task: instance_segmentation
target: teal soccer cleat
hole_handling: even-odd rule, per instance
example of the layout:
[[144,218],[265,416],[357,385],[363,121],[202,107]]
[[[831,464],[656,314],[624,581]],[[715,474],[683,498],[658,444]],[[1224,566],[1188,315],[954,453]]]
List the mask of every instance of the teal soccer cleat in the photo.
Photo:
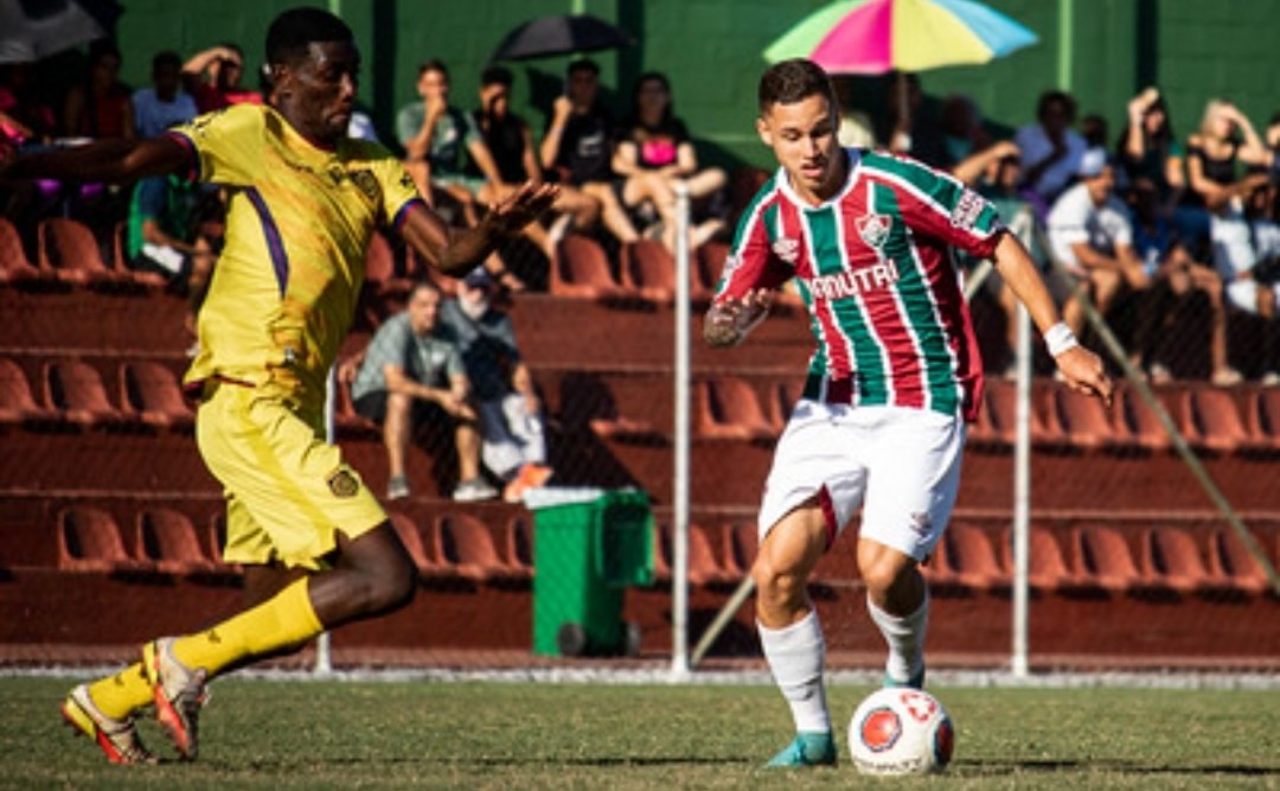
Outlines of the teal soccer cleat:
[[836,747],[831,732],[802,732],[797,734],[794,740],[785,748],[771,759],[766,766],[772,768],[806,767],[819,766],[832,766],[836,764]]
[[885,688],[895,688],[902,687],[923,690],[925,678],[925,667],[922,665],[918,671],[905,682],[900,682],[893,678],[886,672],[884,676],[882,686]]

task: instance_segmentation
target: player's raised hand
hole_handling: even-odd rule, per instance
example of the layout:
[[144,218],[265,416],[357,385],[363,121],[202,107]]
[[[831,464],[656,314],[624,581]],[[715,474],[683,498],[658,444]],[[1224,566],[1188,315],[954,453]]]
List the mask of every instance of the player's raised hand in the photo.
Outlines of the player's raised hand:
[[1106,405],[1110,406],[1114,387],[1112,380],[1105,372],[1101,359],[1095,354],[1082,346],[1075,346],[1057,355],[1055,361],[1067,384],[1073,390],[1101,398]]
[[767,313],[773,299],[773,292],[769,289],[755,289],[748,292],[740,298],[729,297],[714,303],[708,311],[704,325],[704,339],[713,346],[732,346],[741,341],[745,336]]
[[553,205],[559,195],[559,186],[552,184],[535,184],[527,182],[489,207],[491,220],[502,232],[513,233],[518,231]]

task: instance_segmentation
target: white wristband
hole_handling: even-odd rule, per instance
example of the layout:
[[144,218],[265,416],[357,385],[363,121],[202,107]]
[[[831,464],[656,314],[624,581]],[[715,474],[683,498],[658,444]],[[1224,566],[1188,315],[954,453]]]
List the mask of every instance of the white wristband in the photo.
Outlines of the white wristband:
[[1067,351],[1079,345],[1077,338],[1065,322],[1058,322],[1047,330],[1043,335],[1049,354],[1055,358]]

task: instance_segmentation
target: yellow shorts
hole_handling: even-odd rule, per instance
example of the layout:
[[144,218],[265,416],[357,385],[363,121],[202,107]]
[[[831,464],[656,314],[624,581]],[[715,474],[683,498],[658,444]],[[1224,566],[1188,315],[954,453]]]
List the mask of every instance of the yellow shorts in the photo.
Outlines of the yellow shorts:
[[229,563],[265,564],[273,562],[310,569],[324,568],[323,557],[336,548],[335,530],[353,539],[386,521],[386,514],[357,473],[343,461],[340,448],[323,440],[322,415],[305,415],[260,388],[211,381],[205,385],[205,399],[197,413],[196,440],[205,464],[224,487],[227,504],[227,535],[223,559]]

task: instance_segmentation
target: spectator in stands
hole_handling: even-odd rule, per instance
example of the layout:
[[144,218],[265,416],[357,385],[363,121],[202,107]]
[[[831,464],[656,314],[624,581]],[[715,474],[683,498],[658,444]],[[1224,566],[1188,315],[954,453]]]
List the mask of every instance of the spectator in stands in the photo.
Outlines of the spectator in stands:
[[[726,186],[726,174],[719,168],[699,168],[695,148],[685,125],[674,113],[669,81],[661,72],[650,72],[639,76],[634,89],[633,115],[620,138],[612,158],[612,170],[623,179],[621,194],[623,205],[634,212],[647,206],[655,215],[656,233],[646,234],[660,237],[668,249],[674,252],[676,239],[676,184],[683,181],[692,200],[708,198]],[[723,219],[709,217],[692,227],[690,245],[692,250],[709,239],[724,227]]]
[[1080,124],[1080,135],[1084,140],[1087,148],[1107,148],[1109,139],[1108,124],[1104,117],[1094,112],[1082,118]]
[[199,112],[204,113],[242,103],[263,104],[263,94],[241,86],[241,80],[244,74],[244,58],[242,50],[235,43],[227,42],[220,45],[206,49],[189,58],[182,68],[184,88],[195,100]]
[[466,276],[459,287],[457,299],[445,302],[441,311],[441,320],[456,340],[471,384],[483,441],[482,456],[485,466],[506,484],[503,495],[508,502],[519,502],[524,491],[544,485],[553,472],[546,465],[546,447],[540,401],[530,371],[521,359],[511,318],[494,304],[495,285],[484,268],[477,268]]
[[63,134],[72,137],[131,139],[137,138],[134,122],[134,113],[130,92],[118,79],[122,59],[119,51],[113,42],[103,39],[93,43],[90,48],[88,68],[83,82],[72,87],[65,101],[63,119]]
[[[448,70],[443,62],[434,59],[423,63],[419,69],[417,89],[420,99],[403,107],[397,117],[397,135],[406,152],[406,167],[413,176],[421,194],[429,197],[437,204],[442,196],[460,207],[465,226],[473,226],[478,220],[477,200],[481,189],[488,187],[491,193],[499,189],[502,181],[493,157],[475,124],[467,114],[449,103],[450,81]],[[465,157],[468,153],[482,176],[475,179],[467,174]]]
[[460,482],[453,492],[454,500],[467,501],[489,499],[497,492],[484,481],[479,472],[480,441],[476,428],[476,414],[468,402],[470,386],[458,347],[439,323],[441,295],[433,284],[424,280],[415,285],[404,311],[384,321],[363,354],[351,388],[354,407],[359,414],[381,425],[388,456],[389,476],[387,499],[394,500],[409,496],[410,489],[405,471],[405,459],[410,438],[416,427],[453,424]]
[[175,124],[184,123],[195,117],[198,113],[194,99],[181,89],[181,76],[182,62],[180,57],[175,51],[163,51],[153,56],[151,76],[153,87],[137,89],[132,96],[137,134],[143,137],[154,137]]
[[565,95],[556,98],[540,148],[541,165],[554,173],[554,180],[574,187],[600,203],[603,223],[618,241],[624,244],[633,242],[640,238],[617,194],[612,164],[616,132],[610,113],[598,102],[599,80],[599,66],[589,59],[581,59],[569,64]]
[[1213,269],[1194,260],[1187,246],[1180,241],[1175,223],[1165,210],[1165,205],[1158,186],[1144,176],[1139,178],[1130,191],[1133,210],[1133,247],[1152,286],[1138,314],[1134,342],[1135,349],[1145,362],[1151,380],[1158,384],[1170,381],[1172,376],[1164,355],[1169,344],[1182,342],[1172,325],[1189,298],[1202,293],[1209,303],[1211,332],[1210,340],[1211,382],[1219,386],[1232,386],[1242,381],[1242,375],[1228,364],[1226,322],[1221,281]]
[[[1248,188],[1244,234],[1229,237],[1229,242],[1221,245],[1215,240],[1215,265],[1224,281],[1229,301],[1237,308],[1263,318],[1266,322],[1261,348],[1261,382],[1266,385],[1280,385],[1280,321],[1277,317],[1277,304],[1280,299],[1280,209],[1277,205],[1277,187],[1266,173],[1253,173],[1230,189]],[[1215,215],[1215,226],[1221,227]]]
[[1054,90],[1041,95],[1037,109],[1037,122],[1023,127],[1016,133],[1015,142],[1022,153],[1022,166],[1024,183],[1030,190],[1029,198],[1035,201],[1037,210],[1043,216],[1080,169],[1080,160],[1086,148],[1085,140],[1071,128],[1075,123],[1076,101],[1067,93]]
[[37,94],[31,82],[31,72],[28,63],[0,64],[0,139],[16,147],[48,143],[56,131],[57,124],[53,111]]
[[1104,316],[1125,284],[1135,289],[1147,288],[1149,280],[1132,246],[1132,230],[1125,205],[1113,195],[1114,171],[1104,149],[1094,147],[1081,156],[1078,171],[1079,183],[1063,192],[1053,206],[1048,218],[1049,241],[1054,255],[1070,272],[1069,282],[1064,284],[1057,278],[1060,298],[1064,299],[1063,319],[1075,334],[1081,334],[1084,322],[1083,308],[1071,292],[1082,282],[1092,303]]
[[[1128,120],[1118,140],[1117,148],[1118,162],[1125,173],[1127,182],[1134,185],[1145,182],[1155,188],[1158,200],[1157,211],[1167,217],[1173,217],[1186,185],[1183,169],[1184,151],[1173,132],[1165,100],[1156,87],[1149,87],[1129,102],[1127,113]],[[1178,232],[1189,251],[1195,249],[1194,227],[1178,222]]]

